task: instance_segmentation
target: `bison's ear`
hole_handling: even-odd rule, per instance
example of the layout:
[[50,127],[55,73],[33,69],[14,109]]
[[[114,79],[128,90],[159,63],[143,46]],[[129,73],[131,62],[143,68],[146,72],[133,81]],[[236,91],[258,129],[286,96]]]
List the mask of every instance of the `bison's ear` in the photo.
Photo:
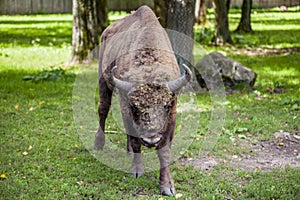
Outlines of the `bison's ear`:
[[166,84],[169,90],[175,93],[177,92],[191,80],[192,74],[191,70],[184,64],[183,63],[184,73],[180,78],[179,78],[175,80],[171,81],[170,81]]
[[114,72],[117,68],[117,66],[114,66],[110,71],[108,77],[110,84],[119,89],[126,92],[127,94],[131,89],[132,87],[132,83],[120,80],[121,79],[117,79],[114,75]]

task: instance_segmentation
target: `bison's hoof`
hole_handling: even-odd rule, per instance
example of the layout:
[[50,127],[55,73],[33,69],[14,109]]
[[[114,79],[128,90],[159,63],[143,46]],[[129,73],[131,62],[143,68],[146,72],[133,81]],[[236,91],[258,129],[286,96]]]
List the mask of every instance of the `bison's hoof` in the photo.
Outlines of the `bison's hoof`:
[[94,150],[101,151],[103,151],[104,147],[104,143],[100,143],[96,142],[94,144]]
[[105,146],[97,144],[95,142],[94,146],[94,150],[103,150],[103,147]]
[[99,150],[103,150],[103,147],[99,147],[101,146],[94,145],[94,150],[99,151]]
[[105,143],[103,141],[95,140],[94,143],[94,150],[103,150]]
[[143,172],[131,172],[132,173],[130,174],[136,178],[138,178],[142,176],[143,174]]
[[162,195],[167,196],[175,195],[176,193],[176,192],[175,188],[161,188],[161,191]]

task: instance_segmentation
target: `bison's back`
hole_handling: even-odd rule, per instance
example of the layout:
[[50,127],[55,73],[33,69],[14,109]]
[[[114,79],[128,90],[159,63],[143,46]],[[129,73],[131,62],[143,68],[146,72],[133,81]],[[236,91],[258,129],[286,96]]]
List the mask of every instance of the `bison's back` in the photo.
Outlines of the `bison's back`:
[[118,20],[107,28],[103,33],[101,37],[100,66],[106,80],[108,71],[114,66],[118,66],[115,76],[121,79],[135,83],[139,82],[160,81],[164,81],[173,80],[179,77],[180,73],[172,47],[167,34],[160,24],[152,10],[146,6],[142,6],[134,13],[122,19]]

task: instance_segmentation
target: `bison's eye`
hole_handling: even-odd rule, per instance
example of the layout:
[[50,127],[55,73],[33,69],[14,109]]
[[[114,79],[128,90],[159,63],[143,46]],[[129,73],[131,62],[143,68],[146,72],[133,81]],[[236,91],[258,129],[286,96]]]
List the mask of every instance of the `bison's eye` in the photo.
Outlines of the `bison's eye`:
[[166,110],[170,109],[170,107],[167,103],[167,105],[164,105],[164,109]]
[[164,109],[168,111],[170,110],[173,104],[173,100],[172,102],[168,102],[164,103]]
[[136,122],[140,121],[139,120],[139,114],[140,116],[138,108],[134,105],[132,104],[130,104],[130,110],[132,114],[133,120]]

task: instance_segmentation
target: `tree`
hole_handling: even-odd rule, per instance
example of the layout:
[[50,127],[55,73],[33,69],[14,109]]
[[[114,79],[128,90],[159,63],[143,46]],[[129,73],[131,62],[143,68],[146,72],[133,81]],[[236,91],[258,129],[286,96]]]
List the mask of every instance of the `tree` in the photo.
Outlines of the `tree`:
[[231,2],[231,0],[226,0],[226,5],[227,13],[229,13],[230,6]]
[[[194,35],[193,28],[195,20],[194,14],[195,4],[194,0],[167,0],[167,6],[168,10],[167,17],[167,28],[174,31],[169,34],[172,45],[177,58],[178,64],[181,66],[183,63],[188,64],[186,60],[193,64],[193,57],[192,53],[193,49],[193,37]],[[176,31],[183,34],[176,33]],[[183,57],[186,59],[183,61]]]
[[158,15],[159,19],[159,20],[162,26],[165,27],[166,27],[167,23],[167,2],[168,4],[167,0],[154,0],[154,11],[157,17]]
[[106,0],[73,0],[73,18],[72,41],[72,56],[69,64],[72,65],[77,63],[81,63],[86,61],[88,56],[99,44],[99,37],[101,33],[107,25],[107,4]]
[[237,28],[235,31],[236,32],[242,33],[253,32],[251,25],[251,14],[252,4],[252,0],[243,0],[242,9],[241,19]]
[[167,28],[186,34],[188,36],[193,37],[194,16],[194,12],[195,6],[194,0],[169,0],[168,3]]
[[207,11],[206,0],[196,0],[195,7],[195,22],[198,24],[205,24],[206,22],[206,17]]
[[214,35],[212,41],[215,45],[222,45],[228,43],[232,44],[233,42],[231,38],[230,32],[228,26],[228,13],[226,5],[226,1],[222,0],[213,0],[214,11],[215,15],[215,30]]

